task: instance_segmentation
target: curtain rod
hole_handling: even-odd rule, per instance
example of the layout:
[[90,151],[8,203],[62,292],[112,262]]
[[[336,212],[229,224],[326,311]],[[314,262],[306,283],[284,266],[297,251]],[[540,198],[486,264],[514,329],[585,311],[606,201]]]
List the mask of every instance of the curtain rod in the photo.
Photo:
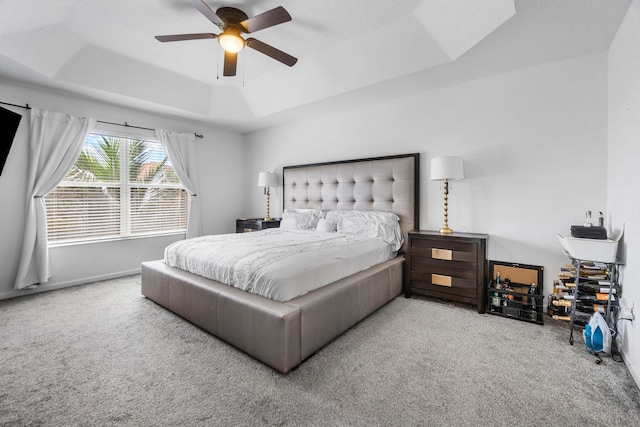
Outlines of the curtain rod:
[[[105,121],[99,120],[96,121],[100,123],[101,123],[114,125],[139,129],[153,131],[156,129],[150,128],[130,125],[126,122],[124,124]],[[7,105],[19,108],[23,108],[29,110],[32,108],[27,104],[24,106],[0,101],[0,104]],[[203,138],[203,135],[201,134],[194,133],[195,136],[199,138]]]
[[32,108],[28,105],[30,104],[27,104],[24,106],[14,104],[1,101],[0,100],[0,104],[7,105],[19,108],[27,109],[29,110]]
[[[119,123],[109,122],[107,121],[97,120],[97,122],[105,124],[109,124],[113,125],[126,127],[140,129],[144,130],[155,131],[155,129],[151,128],[137,126],[131,125],[126,122],[123,123],[125,124]],[[203,135],[201,134],[194,133],[195,136],[199,138],[203,138]]]

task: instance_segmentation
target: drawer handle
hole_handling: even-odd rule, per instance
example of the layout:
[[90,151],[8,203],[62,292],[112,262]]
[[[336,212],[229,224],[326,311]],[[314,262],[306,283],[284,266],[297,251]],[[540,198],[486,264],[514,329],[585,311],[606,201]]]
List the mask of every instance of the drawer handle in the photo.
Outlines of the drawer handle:
[[451,276],[448,276],[436,274],[432,274],[432,284],[437,285],[443,286],[450,287],[452,286],[451,282],[452,280]]
[[444,249],[432,248],[432,258],[434,259],[447,260],[452,260],[452,255],[453,251],[451,250]]

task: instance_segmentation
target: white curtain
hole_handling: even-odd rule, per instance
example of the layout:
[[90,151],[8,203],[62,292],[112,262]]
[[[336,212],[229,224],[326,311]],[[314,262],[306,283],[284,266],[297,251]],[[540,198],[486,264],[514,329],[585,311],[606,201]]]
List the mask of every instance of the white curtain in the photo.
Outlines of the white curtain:
[[28,162],[26,220],[23,243],[17,277],[14,288],[20,289],[47,282],[51,276],[47,243],[47,222],[45,205],[43,197],[55,188],[66,175],[75,162],[91,129],[95,124],[95,119],[69,116],[65,114],[32,108],[30,112],[30,136]]
[[198,196],[199,192],[198,187],[196,167],[195,133],[181,133],[159,129],[156,129],[156,135],[166,151],[183,186],[188,190],[191,195],[191,203],[186,238],[202,236],[199,200]]

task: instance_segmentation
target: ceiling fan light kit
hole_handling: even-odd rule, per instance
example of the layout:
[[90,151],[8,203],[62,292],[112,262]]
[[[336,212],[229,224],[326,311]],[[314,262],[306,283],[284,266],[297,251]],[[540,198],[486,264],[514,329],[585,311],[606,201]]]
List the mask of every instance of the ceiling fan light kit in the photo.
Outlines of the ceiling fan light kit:
[[237,53],[241,51],[245,46],[245,42],[243,38],[239,34],[235,34],[230,32],[226,32],[218,35],[218,41],[220,45],[226,52],[233,53]]
[[231,7],[221,7],[215,12],[202,0],[189,0],[189,2],[209,20],[223,31],[218,35],[211,33],[187,34],[156,36],[157,41],[168,42],[212,38],[217,38],[220,45],[225,52],[223,76],[236,76],[237,53],[247,46],[264,54],[290,67],[297,62],[296,58],[265,43],[253,38],[244,39],[240,34],[245,33],[252,33],[256,31],[290,21],[291,17],[285,9],[280,6],[250,18],[241,10]]

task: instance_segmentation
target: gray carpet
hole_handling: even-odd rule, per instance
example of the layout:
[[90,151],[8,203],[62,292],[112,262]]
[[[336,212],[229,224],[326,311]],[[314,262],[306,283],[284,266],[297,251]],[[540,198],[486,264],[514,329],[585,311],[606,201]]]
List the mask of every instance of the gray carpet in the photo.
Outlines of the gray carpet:
[[640,425],[640,392],[624,364],[606,357],[600,366],[584,351],[582,343],[568,344],[568,325],[546,318],[543,326],[478,313],[474,309],[430,301],[398,298],[334,341],[288,375],[282,375],[140,296],[140,276],[134,276],[4,301],[0,301],[0,424],[4,426],[55,425],[136,425],[457,425],[472,426],[543,425],[582,426],[592,424],[620,426]]

